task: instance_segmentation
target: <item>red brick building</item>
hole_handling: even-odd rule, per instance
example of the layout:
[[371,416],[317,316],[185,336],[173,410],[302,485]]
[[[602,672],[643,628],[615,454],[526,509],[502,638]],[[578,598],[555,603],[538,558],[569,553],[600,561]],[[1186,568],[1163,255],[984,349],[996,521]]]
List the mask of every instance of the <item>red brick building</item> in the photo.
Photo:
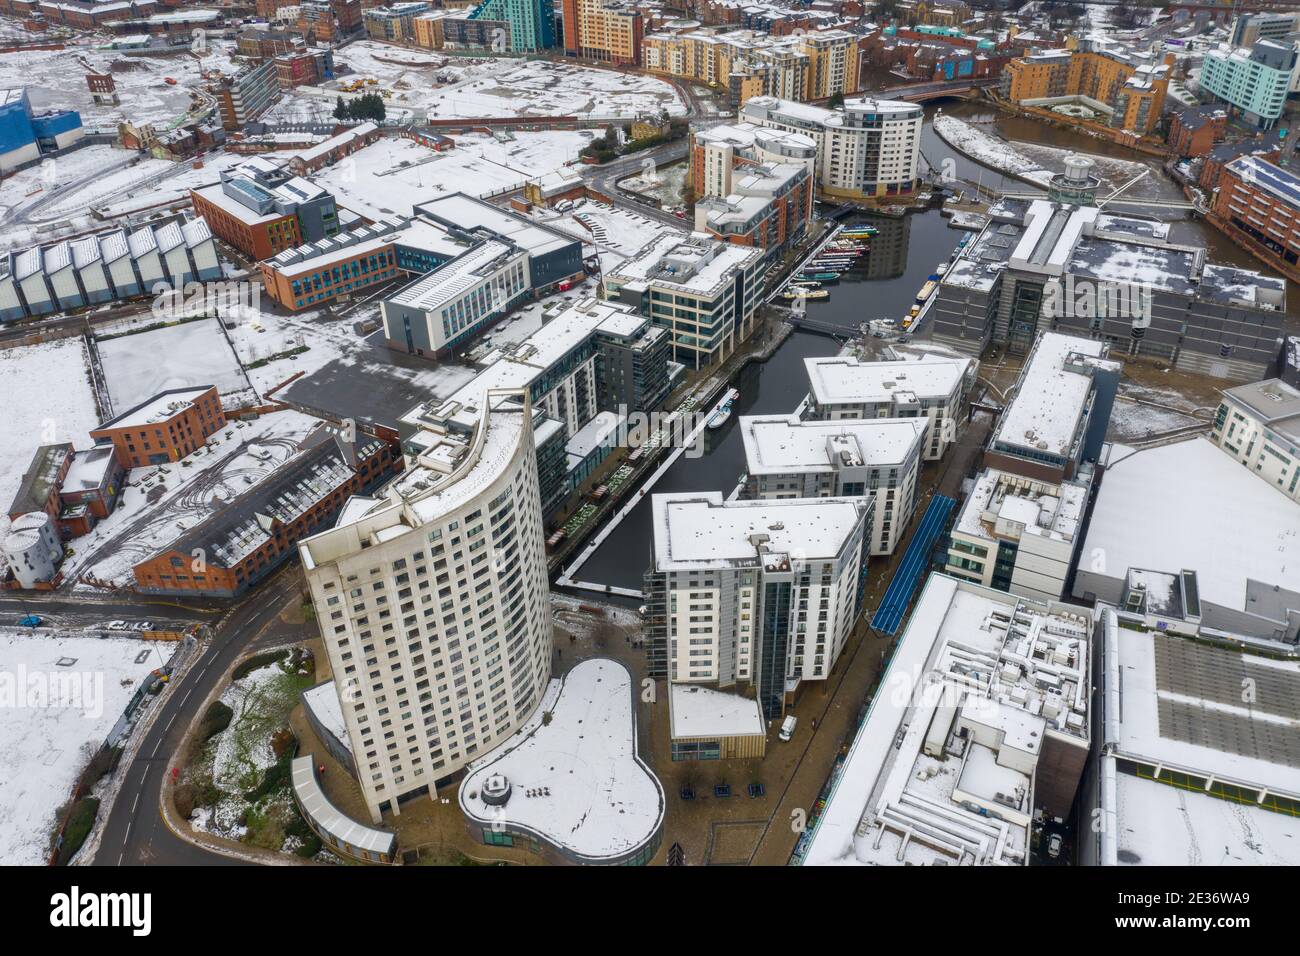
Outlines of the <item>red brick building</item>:
[[1251,253],[1294,281],[1300,281],[1300,176],[1278,166],[1260,156],[1245,155],[1223,165],[1208,219]]
[[1213,107],[1189,107],[1174,112],[1170,124],[1167,140],[1172,155],[1177,158],[1206,156],[1223,137],[1227,126],[1227,111]]
[[178,461],[203,445],[208,437],[227,424],[215,386],[173,389],[162,392],[91,431],[89,436],[98,444],[111,444],[115,449],[119,464],[128,469]]
[[19,489],[10,505],[8,514],[11,521],[25,514],[44,511],[57,521],[61,508],[58,491],[72,463],[74,454],[71,442],[39,446],[24,474]]
[[297,542],[331,525],[349,497],[371,492],[403,469],[399,438],[394,430],[376,427],[373,435],[360,434],[350,442],[334,428],[322,425],[303,442],[298,451],[272,474],[185,533],[165,549],[134,566],[137,589],[152,594],[228,597],[238,596],[296,553]]

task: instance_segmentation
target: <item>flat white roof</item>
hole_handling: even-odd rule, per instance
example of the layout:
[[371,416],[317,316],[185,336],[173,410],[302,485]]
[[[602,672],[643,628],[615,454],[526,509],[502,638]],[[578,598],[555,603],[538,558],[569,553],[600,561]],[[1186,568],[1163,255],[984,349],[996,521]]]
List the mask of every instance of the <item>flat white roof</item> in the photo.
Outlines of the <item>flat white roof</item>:
[[1088,486],[1078,482],[1068,481],[1057,484],[1033,480],[995,469],[986,469],[978,478],[955,523],[954,531],[970,536],[992,540],[996,518],[1016,520],[1025,525],[1027,531],[1071,542],[1078,532],[1088,497]]
[[116,429],[140,427],[169,419],[190,406],[201,396],[213,387],[210,385],[187,389],[173,390],[160,393],[135,408],[131,409],[118,418],[109,421],[98,427]]
[[[661,829],[666,804],[660,781],[638,756],[632,677],[623,664],[607,659],[588,659],[577,664],[561,678],[551,682],[534,717],[505,743],[469,766],[458,795],[461,808],[473,821],[527,831],[581,860],[594,863],[616,862],[649,843]],[[510,788],[508,798],[499,807],[484,799],[484,787],[492,788],[494,778],[503,778]]]
[[935,357],[913,360],[866,362],[850,357],[807,357],[805,364],[814,400],[821,405],[889,403],[898,395],[910,395],[916,398],[947,398],[955,391],[972,363],[972,359]]
[[1072,353],[1100,360],[1106,349],[1104,342],[1048,332],[1039,337],[1025,367],[1015,396],[1002,415],[994,440],[1028,448],[1036,448],[1068,456],[1092,387],[1091,374],[1065,369],[1066,361]]
[[[652,496],[655,568],[659,571],[758,564],[767,555],[800,555],[806,560],[836,557],[860,523],[865,505],[862,498],[838,498],[724,501],[720,492],[657,494]],[[755,536],[762,536],[763,552]]]
[[757,700],[695,684],[670,683],[670,734],[673,739],[690,738],[714,738],[757,735],[765,735],[767,727]]
[[1292,816],[1123,773],[1116,773],[1116,799],[1118,859],[1119,865],[1168,866],[1239,866],[1243,865],[1300,866],[1300,828]]
[[1122,578],[1129,568],[1171,572],[1195,570],[1200,598],[1228,609],[1245,610],[1248,579],[1300,592],[1300,505],[1238,463],[1203,436],[1185,441],[1137,451],[1126,449],[1113,455],[1098,490],[1083,553],[1104,553],[1107,575]]
[[747,470],[750,475],[830,472],[840,464],[832,459],[842,451],[860,456],[859,466],[886,467],[903,463],[924,440],[928,424],[928,418],[849,419],[829,421],[803,420],[793,415],[743,416],[740,421],[747,462]]

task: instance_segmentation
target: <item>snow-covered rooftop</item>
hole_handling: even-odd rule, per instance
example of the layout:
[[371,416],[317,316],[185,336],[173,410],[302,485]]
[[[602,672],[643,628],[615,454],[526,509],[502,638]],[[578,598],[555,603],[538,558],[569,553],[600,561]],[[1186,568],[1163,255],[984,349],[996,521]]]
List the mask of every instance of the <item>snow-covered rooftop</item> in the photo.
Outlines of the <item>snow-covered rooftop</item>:
[[1055,455],[1070,456],[1074,444],[1080,436],[1080,428],[1093,386],[1091,371],[1098,360],[1104,359],[1107,347],[1104,342],[1048,332],[1039,337],[1022,373],[1015,396],[1003,413],[993,440],[1001,451],[1011,451],[1016,447],[1046,451]]
[[740,421],[747,462],[747,470],[750,475],[830,472],[842,466],[889,468],[906,462],[922,444],[927,430],[927,418],[851,419],[828,421],[804,420],[792,415],[743,416]]
[[869,404],[904,401],[908,403],[925,399],[947,399],[958,390],[974,360],[966,357],[928,357],[923,359],[876,362],[859,360],[852,357],[834,356],[807,358],[805,363],[814,400],[820,405]]
[[832,498],[776,500],[738,500],[725,502],[720,492],[659,494],[652,496],[655,570],[662,571],[712,567],[755,566],[779,561],[829,559],[836,557],[850,540],[863,518],[866,503],[860,498]]
[[669,685],[670,701],[670,734],[673,739],[690,738],[715,738],[765,734],[766,728],[760,705],[757,700],[695,684],[673,683]]
[[[931,573],[809,840],[801,861],[807,865],[897,865],[901,864],[1026,865],[1028,854],[1030,807],[1028,771],[1037,765],[1046,735],[1086,751],[1089,744],[1089,617],[1058,604],[1048,605]],[[1001,740],[999,752],[975,741]]]
[[599,864],[617,863],[636,855],[660,834],[666,802],[660,781],[638,756],[632,676],[622,664],[608,659],[588,659],[577,664],[562,678],[551,682],[534,717],[505,743],[469,766],[459,790],[460,807],[474,823],[533,834],[576,862]]
[[1234,610],[1247,610],[1248,580],[1300,592],[1300,505],[1241,466],[1206,438],[1199,438],[1136,451],[1124,450],[1112,456],[1098,491],[1084,546],[1085,554],[1104,553],[1107,574],[1120,577],[1130,568],[1175,572],[1185,568],[1195,572],[1201,600]]
[[1018,526],[1023,525],[1019,533],[1041,534],[1072,542],[1079,529],[1088,496],[1088,486],[1078,482],[1068,481],[1056,484],[1037,481],[988,468],[977,480],[958,517],[954,530],[970,536],[992,540],[996,537],[1009,536]]

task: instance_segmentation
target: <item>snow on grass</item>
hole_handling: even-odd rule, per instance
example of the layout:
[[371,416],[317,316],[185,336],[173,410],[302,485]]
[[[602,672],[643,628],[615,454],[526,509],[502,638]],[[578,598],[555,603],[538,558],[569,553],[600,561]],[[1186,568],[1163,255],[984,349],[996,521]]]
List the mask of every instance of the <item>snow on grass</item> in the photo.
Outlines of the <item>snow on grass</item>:
[[182,533],[216,512],[227,502],[256,485],[296,452],[298,446],[320,421],[295,411],[280,411],[246,422],[232,422],[208,438],[205,445],[178,463],[134,469],[128,474],[117,508],[88,534],[70,541],[74,553],[65,561],[64,574],[68,580],[87,578],[117,587],[133,584],[133,566],[162,549]]
[[938,136],[959,152],[982,164],[1010,176],[1014,176],[1044,187],[1048,184],[1054,174],[1020,152],[1013,146],[953,116],[940,113],[933,118],[933,129]]
[[216,385],[224,400],[231,396],[247,397],[249,382],[216,318],[204,318],[98,341],[97,345],[114,411],[120,414],[166,389]]
[[1119,399],[1114,403],[1106,437],[1113,441],[1128,441],[1141,440],[1166,432],[1200,423],[1209,428],[1208,423],[1176,411]]
[[[0,428],[0,502],[7,506],[16,492],[37,447],[43,444],[73,442],[76,447],[85,448],[91,444],[87,432],[99,424],[94,399],[87,375],[84,348],[80,338],[69,338],[47,343],[0,350],[0,391],[6,406]],[[8,518],[0,515],[0,533],[7,532]]]
[[245,795],[262,784],[267,772],[280,761],[272,742],[279,732],[289,727],[290,712],[298,705],[303,691],[313,685],[312,668],[287,657],[255,668],[231,683],[219,700],[233,711],[229,726],[213,738],[187,772],[203,810],[191,821],[197,828],[231,838],[245,840],[268,849],[296,849],[297,842],[285,847],[284,827],[296,816],[287,782],[252,803]]
[[7,865],[40,865],[45,862],[58,808],[68,800],[73,785],[92,753],[98,750],[144,677],[167,662],[174,648],[170,644],[127,639],[53,635],[49,633],[0,629],[0,679],[7,683],[26,679],[26,686],[49,686],[48,677],[71,680],[84,691],[81,698],[51,696],[45,699],[46,706],[29,706],[40,701],[26,699],[0,708],[0,863]]

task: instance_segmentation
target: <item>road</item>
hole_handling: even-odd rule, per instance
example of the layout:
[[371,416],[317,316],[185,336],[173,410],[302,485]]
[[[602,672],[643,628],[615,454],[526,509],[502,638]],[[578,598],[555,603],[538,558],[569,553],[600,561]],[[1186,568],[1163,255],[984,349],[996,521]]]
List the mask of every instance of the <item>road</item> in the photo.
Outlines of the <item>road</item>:
[[189,865],[234,864],[242,862],[205,849],[175,835],[162,818],[160,810],[161,785],[174,760],[189,726],[214,688],[244,653],[303,639],[314,634],[315,628],[288,625],[279,620],[280,613],[299,604],[302,585],[301,573],[297,565],[288,565],[237,607],[215,635],[202,649],[184,677],[169,685],[155,705],[160,708],[130,762],[118,768],[122,783],[105,824],[99,849],[93,862],[98,865]]

